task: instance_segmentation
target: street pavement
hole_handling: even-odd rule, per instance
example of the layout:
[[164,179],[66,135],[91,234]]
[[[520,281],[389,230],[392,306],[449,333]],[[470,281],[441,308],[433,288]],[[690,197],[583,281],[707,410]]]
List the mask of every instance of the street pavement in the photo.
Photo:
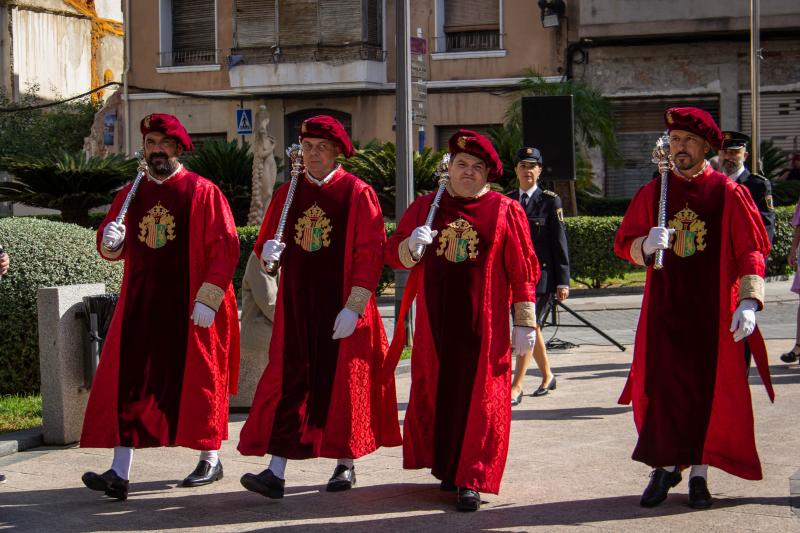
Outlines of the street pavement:
[[[464,514],[454,511],[454,494],[439,492],[438,483],[426,470],[402,470],[400,448],[382,449],[356,462],[358,485],[347,493],[326,493],[323,488],[334,467],[334,460],[290,461],[287,468],[287,494],[283,500],[269,500],[244,490],[238,482],[241,474],[265,469],[265,459],[240,456],[234,449],[245,415],[232,415],[230,430],[232,440],[225,443],[220,454],[225,468],[225,479],[210,486],[190,489],[175,486],[195,467],[197,453],[183,448],[138,450],[134,458],[130,498],[117,503],[83,487],[79,478],[85,470],[104,471],[110,466],[111,451],[99,449],[39,448],[0,458],[0,469],[9,480],[0,487],[0,529],[14,531],[256,531],[277,528],[302,532],[331,531],[594,531],[800,531],[800,517],[791,505],[800,506],[800,437],[795,406],[800,402],[800,366],[782,364],[777,357],[793,345],[797,297],[788,292],[788,282],[768,283],[768,305],[759,317],[769,350],[777,401],[771,405],[757,375],[751,378],[757,438],[765,479],[756,482],[742,480],[711,468],[708,484],[716,502],[709,511],[694,511],[687,507],[687,480],[679,484],[661,507],[642,509],[637,502],[648,480],[649,468],[629,459],[637,438],[630,408],[615,403],[623,386],[632,354],[631,347],[641,295],[595,296],[569,299],[568,305],[628,347],[624,353],[588,329],[560,327],[555,337],[581,346],[567,350],[551,351],[551,362],[558,379],[558,389],[543,398],[524,397],[522,404],[513,410],[509,455],[500,495],[483,494],[484,504],[480,512]],[[409,373],[398,373],[398,397],[401,423],[408,403]],[[528,394],[538,385],[539,375],[532,369],[525,385]]]

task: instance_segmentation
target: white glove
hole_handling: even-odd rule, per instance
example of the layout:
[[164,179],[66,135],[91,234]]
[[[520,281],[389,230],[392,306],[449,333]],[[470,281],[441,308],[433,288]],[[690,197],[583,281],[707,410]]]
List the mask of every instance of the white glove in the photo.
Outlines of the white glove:
[[105,248],[112,251],[118,249],[124,241],[126,230],[125,224],[119,223],[119,224],[115,221],[110,221],[105,227],[103,232],[102,243]]
[[411,252],[416,252],[417,246],[421,244],[426,246],[431,244],[433,242],[433,238],[438,234],[438,230],[433,230],[428,226],[424,226],[417,227],[411,234],[408,240],[408,247]]
[[216,311],[204,304],[196,301],[192,315],[192,320],[196,326],[204,328],[210,327],[214,320]]
[[738,342],[752,334],[756,325],[756,317],[755,313],[758,308],[758,302],[753,299],[743,299],[739,304],[733,315],[730,330],[733,334],[734,340]]
[[336,317],[333,329],[334,331],[332,339],[339,339],[349,337],[354,332],[358,318],[358,314],[355,312],[347,308],[343,308]]
[[532,351],[536,338],[536,329],[531,327],[519,326],[513,326],[512,333],[512,346],[515,353],[519,355]]
[[271,261],[276,262],[280,260],[280,256],[286,245],[286,244],[276,240],[267,240],[262,249],[261,255],[262,261],[267,262]]
[[676,231],[672,228],[660,227],[652,227],[647,237],[642,246],[644,254],[648,256],[652,255],[656,250],[669,248],[670,236]]

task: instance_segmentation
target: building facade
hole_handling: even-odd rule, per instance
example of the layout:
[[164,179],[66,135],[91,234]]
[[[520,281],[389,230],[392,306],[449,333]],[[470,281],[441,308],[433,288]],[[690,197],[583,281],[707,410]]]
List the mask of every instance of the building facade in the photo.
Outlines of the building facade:
[[[569,45],[565,67],[575,78],[587,81],[611,99],[618,124],[618,141],[624,160],[623,166],[608,166],[598,157],[592,162],[598,183],[608,196],[629,197],[652,176],[653,168],[650,157],[657,136],[664,130],[663,111],[670,106],[693,105],[709,110],[722,128],[750,133],[750,81],[749,2],[730,0],[712,2],[643,0],[578,0],[567,3]],[[761,105],[761,136],[788,152],[798,151],[800,138],[800,3],[795,0],[760,0],[760,36],[763,60],[760,67]]]
[[[177,114],[196,140],[237,138],[236,109],[256,109],[265,104],[270,115],[270,134],[276,138],[278,150],[296,140],[302,120],[317,113],[329,113],[342,121],[354,139],[363,145],[373,139],[394,140],[395,104],[395,3],[391,0],[144,0],[130,3],[129,125],[124,126],[133,151],[139,144],[138,123],[142,116],[155,111]],[[530,68],[548,76],[556,76],[563,57],[559,49],[560,28],[543,28],[537,3],[524,0],[414,0],[411,4],[412,62],[414,117],[417,144],[439,148],[455,128],[468,125],[479,129],[502,123],[511,90]]]

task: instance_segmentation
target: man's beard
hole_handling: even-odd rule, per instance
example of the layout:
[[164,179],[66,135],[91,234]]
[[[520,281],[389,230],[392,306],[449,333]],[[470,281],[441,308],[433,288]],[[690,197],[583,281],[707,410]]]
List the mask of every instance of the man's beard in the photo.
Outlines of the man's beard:
[[728,177],[738,172],[742,165],[740,162],[732,160],[727,160],[727,159],[721,162],[721,169]]
[[[679,152],[673,157],[673,161],[675,166],[678,170],[683,171],[689,170],[695,167],[699,162],[698,160],[694,160],[690,154],[686,152]],[[683,163],[677,159],[677,158],[682,155],[686,157]]]
[[164,153],[153,153],[148,156],[147,161],[150,172],[155,176],[164,177],[169,176],[177,170],[179,163],[176,158],[170,158]]

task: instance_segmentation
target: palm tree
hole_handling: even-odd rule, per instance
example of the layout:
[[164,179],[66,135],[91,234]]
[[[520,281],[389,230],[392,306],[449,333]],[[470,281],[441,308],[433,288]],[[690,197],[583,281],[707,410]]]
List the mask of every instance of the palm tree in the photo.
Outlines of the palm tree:
[[[349,159],[341,159],[340,162],[346,170],[361,178],[374,188],[378,197],[384,216],[390,219],[395,219],[396,175],[396,148],[394,143],[388,142],[371,142],[363,149],[357,150],[355,155]],[[445,151],[434,151],[430,148],[426,148],[421,152],[414,152],[413,161],[414,189],[418,196],[436,189],[438,185],[435,172]]]
[[226,197],[229,203],[237,225],[246,225],[250,204],[252,188],[252,175],[253,155],[250,151],[250,145],[246,141],[239,145],[237,140],[228,141],[218,140],[204,143],[198,148],[192,152],[187,153],[182,159],[187,168],[214,182]]
[[0,167],[13,175],[12,181],[0,182],[0,201],[19,202],[30,206],[60,210],[63,221],[77,224],[90,227],[89,209],[110,204],[116,191],[136,176],[137,161],[118,154],[104,157],[88,157],[82,152],[75,153],[61,152],[43,157],[19,154],[0,157]]

